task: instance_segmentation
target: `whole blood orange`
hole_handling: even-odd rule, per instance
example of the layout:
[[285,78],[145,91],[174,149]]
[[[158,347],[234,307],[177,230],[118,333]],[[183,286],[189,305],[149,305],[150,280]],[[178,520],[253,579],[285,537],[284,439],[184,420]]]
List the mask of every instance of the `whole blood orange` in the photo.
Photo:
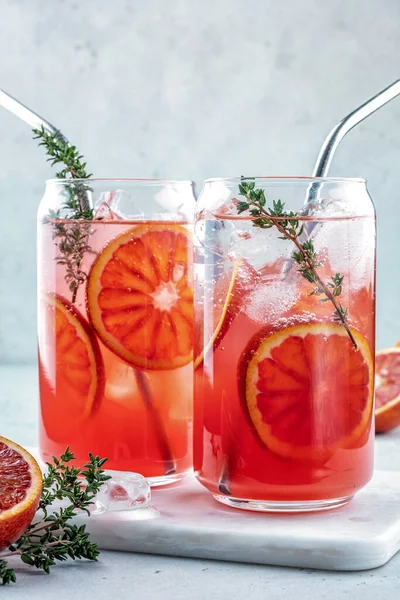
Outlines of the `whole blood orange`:
[[25,450],[17,444],[0,436],[0,551],[16,541],[28,527],[34,516],[38,506],[42,489],[42,473],[35,459]]
[[44,320],[39,332],[39,365],[41,380],[42,418],[50,437],[61,442],[70,443],[69,436],[81,428],[82,424],[97,407],[101,401],[104,389],[104,367],[99,345],[93,331],[83,316],[68,300],[57,295],[44,294],[41,298]]
[[253,337],[243,355],[239,368],[239,388],[251,421],[261,441],[272,451],[280,455],[292,458],[318,460],[328,455],[337,447],[349,447],[356,442],[370,424],[373,402],[373,360],[366,340],[358,331],[351,330],[359,348],[355,349],[346,331],[340,324],[309,324],[289,327],[273,334],[270,329],[264,329]]
[[87,304],[91,321],[103,343],[118,356],[139,369],[174,369],[188,364],[193,359],[193,294],[191,278],[191,268],[192,244],[190,232],[181,225],[164,223],[139,225],[113,239],[103,250],[93,265],[89,277],[87,288]]
[[400,347],[382,349],[376,353],[376,378],[375,382],[376,394],[375,417],[375,427],[377,432],[384,432],[394,428],[400,425]]

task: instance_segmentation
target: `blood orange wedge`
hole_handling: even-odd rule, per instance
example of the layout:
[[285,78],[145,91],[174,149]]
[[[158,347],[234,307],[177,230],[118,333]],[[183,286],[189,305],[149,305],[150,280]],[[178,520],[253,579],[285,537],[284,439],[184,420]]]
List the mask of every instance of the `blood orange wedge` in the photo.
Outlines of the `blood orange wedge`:
[[252,424],[262,442],[272,451],[282,456],[301,459],[320,460],[339,447],[349,447],[358,440],[370,424],[373,404],[373,360],[366,340],[358,331],[352,330],[358,349],[355,349],[346,331],[342,326],[334,324],[308,324],[289,327],[273,334],[267,328],[255,335],[244,352],[239,368],[239,383],[241,395],[244,401]]
[[8,546],[18,539],[31,523],[38,506],[42,489],[42,473],[35,459],[25,450],[17,444],[0,436],[0,551]]
[[93,265],[89,277],[87,289],[87,303],[92,323],[104,344],[118,356],[140,369],[174,369],[188,364],[193,358],[193,293],[191,279],[191,267],[192,245],[190,233],[179,224],[164,224],[140,225],[113,239],[104,249]]
[[43,422],[49,437],[57,441],[70,443],[68,436],[80,430],[82,424],[97,407],[101,400],[104,388],[104,366],[98,342],[88,323],[77,309],[63,297],[45,294],[41,297],[43,321],[39,330],[41,401]]
[[377,432],[384,432],[394,428],[400,425],[400,347],[395,347],[381,350],[376,353],[376,372],[375,387],[376,391],[375,418],[375,427]]
[[256,284],[258,273],[247,261],[241,258],[237,258],[229,270],[225,271],[215,285],[212,281],[209,290],[205,281],[204,302],[205,310],[200,307],[196,306],[195,352],[194,370],[200,365],[209,351],[217,348],[224,337],[233,321],[242,308],[244,300],[253,289]]

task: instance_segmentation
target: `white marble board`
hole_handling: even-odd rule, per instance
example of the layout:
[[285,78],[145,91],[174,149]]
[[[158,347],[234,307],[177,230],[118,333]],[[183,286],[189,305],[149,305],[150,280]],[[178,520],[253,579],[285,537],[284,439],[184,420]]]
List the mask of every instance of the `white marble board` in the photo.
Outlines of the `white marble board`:
[[152,490],[152,503],[161,515],[151,518],[151,511],[144,510],[141,521],[127,511],[115,512],[91,516],[87,521],[88,528],[100,548],[134,552],[241,562],[334,570],[364,570],[381,566],[393,557],[400,548],[400,473],[381,471],[375,473],[373,480],[350,504],[339,509],[318,513],[283,515],[256,513],[226,507],[218,503],[191,475],[178,485]]

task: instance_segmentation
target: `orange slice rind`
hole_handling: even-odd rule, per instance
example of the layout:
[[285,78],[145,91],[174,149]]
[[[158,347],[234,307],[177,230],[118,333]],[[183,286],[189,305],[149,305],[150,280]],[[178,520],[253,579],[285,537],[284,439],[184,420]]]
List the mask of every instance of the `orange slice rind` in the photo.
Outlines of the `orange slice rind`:
[[400,425],[400,347],[382,349],[376,353],[376,375],[375,382],[376,394],[375,417],[375,428],[378,433],[389,431]]
[[[42,416],[44,424],[50,436],[69,443],[68,435],[79,429],[83,423],[99,405],[102,399],[104,388],[104,366],[98,342],[87,321],[74,305],[61,296],[44,293],[41,297],[43,319],[39,332],[39,349],[40,367],[42,374],[43,398],[46,394],[46,401],[42,400]],[[48,395],[52,395],[51,401]]]
[[[209,291],[213,304],[211,310],[209,304],[211,298],[203,298],[206,305],[205,315],[197,305],[195,348],[194,370],[199,366],[210,351],[217,348],[225,336],[234,319],[240,311],[249,292],[254,289],[257,277],[257,271],[245,260],[237,257],[230,270],[226,271]],[[204,295],[208,294],[205,290]]]
[[373,405],[373,361],[369,347],[364,337],[358,331],[351,329],[359,349],[355,349],[346,331],[340,324],[308,324],[292,326],[274,333],[268,327],[255,335],[246,348],[239,366],[239,389],[252,425],[262,443],[277,455],[304,460],[318,460],[329,455],[338,447],[349,447],[359,439],[370,425]]

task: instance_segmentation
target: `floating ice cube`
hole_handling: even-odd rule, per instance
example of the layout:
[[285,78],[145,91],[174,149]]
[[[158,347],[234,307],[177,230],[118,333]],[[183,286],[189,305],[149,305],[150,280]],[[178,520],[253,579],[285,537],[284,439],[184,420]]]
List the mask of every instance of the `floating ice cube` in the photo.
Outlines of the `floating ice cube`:
[[264,229],[254,227],[250,221],[238,227],[236,224],[232,232],[231,231],[229,254],[232,257],[240,257],[248,261],[254,268],[259,269],[279,257],[284,257],[289,258],[294,250],[290,241],[280,239],[280,234],[276,228]]
[[152,212],[156,218],[159,213],[160,218],[164,219],[169,215],[171,219],[176,219],[190,222],[193,220],[194,206],[195,206],[193,193],[191,187],[183,185],[177,181],[176,185],[172,183],[164,186],[154,194],[154,204],[152,208]]
[[351,210],[348,202],[341,199],[327,198],[319,198],[306,204],[301,212],[301,213],[310,217],[331,217],[335,216],[343,218],[354,215],[354,212]]
[[95,203],[94,210],[95,210],[94,219],[98,218],[106,220],[122,220],[130,218],[134,216],[143,216],[143,212],[142,208],[134,203],[131,194],[124,190],[117,189],[104,192],[100,194]]
[[107,471],[107,474],[111,476],[110,480],[106,481],[100,489],[95,500],[93,513],[109,512],[127,510],[135,510],[150,507],[151,493],[150,487],[146,479],[141,475],[137,473],[117,471]]
[[373,272],[374,256],[375,225],[373,215],[365,215],[365,206],[359,203],[363,200],[356,195],[343,199],[331,199],[319,198],[307,204],[304,208],[303,213],[317,220],[306,224],[305,231],[312,240],[317,253],[327,258],[333,272],[339,272],[350,277],[350,284],[352,289],[357,289],[367,283],[365,277]]
[[298,299],[299,293],[295,277],[285,279],[280,275],[272,274],[268,276],[262,277],[251,294],[247,301],[246,312],[251,320],[261,324],[276,323],[285,316]]
[[366,284],[365,277],[373,272],[374,268],[375,224],[373,218],[360,218],[326,221],[321,223],[313,231],[311,235],[317,253],[326,256],[333,271],[350,276],[351,286],[354,290]]
[[94,219],[97,219],[109,221],[121,220],[122,218],[111,209],[107,202],[102,202],[99,207],[95,209],[94,215]]

